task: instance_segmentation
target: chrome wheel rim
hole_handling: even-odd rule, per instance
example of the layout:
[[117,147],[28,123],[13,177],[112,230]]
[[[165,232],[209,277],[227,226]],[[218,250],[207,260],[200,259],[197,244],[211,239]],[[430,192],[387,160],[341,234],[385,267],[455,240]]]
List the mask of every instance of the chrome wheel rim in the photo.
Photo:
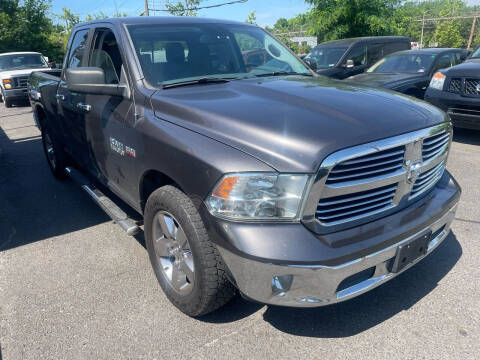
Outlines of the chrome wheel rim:
[[195,281],[195,271],[193,257],[185,232],[173,215],[165,211],[159,211],[154,217],[152,233],[153,235],[153,243],[155,252],[162,274],[171,287],[178,293],[182,295],[188,295],[193,289]]
[[56,167],[56,160],[54,148],[51,138],[47,132],[45,135],[45,146],[48,160],[53,168],[55,169]]

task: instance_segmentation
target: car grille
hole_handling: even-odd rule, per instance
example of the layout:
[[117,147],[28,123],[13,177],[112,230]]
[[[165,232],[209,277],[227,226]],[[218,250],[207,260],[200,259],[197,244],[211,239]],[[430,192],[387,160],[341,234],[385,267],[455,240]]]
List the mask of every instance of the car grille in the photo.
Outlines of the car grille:
[[448,89],[449,92],[456,93],[461,93],[462,79],[460,78],[452,78],[450,81]]
[[20,77],[15,77],[16,87],[27,87],[27,84],[28,76],[24,76]]
[[442,176],[445,169],[445,164],[446,163],[442,162],[429,170],[422,173],[417,179],[414,184],[410,193],[409,199],[413,199],[431,188]]
[[387,139],[342,150],[327,157],[320,167],[329,173],[323,179],[319,186],[320,198],[316,204],[315,218],[323,225],[328,226],[338,225],[365,218],[371,215],[378,214],[403,204],[425,193],[435,185],[443,174],[452,134],[450,123]]
[[480,95],[480,91],[477,90],[477,87],[480,83],[480,79],[465,79],[465,94],[468,95]]

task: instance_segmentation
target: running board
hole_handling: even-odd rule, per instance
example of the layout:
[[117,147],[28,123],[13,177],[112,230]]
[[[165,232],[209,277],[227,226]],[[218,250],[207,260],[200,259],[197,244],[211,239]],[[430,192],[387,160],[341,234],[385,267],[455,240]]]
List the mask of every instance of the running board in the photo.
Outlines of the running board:
[[128,234],[132,236],[138,233],[140,230],[139,226],[135,222],[135,221],[128,217],[126,213],[115,204],[111,199],[106,196],[99,190],[92,186],[86,178],[77,170],[68,166],[65,170],[68,175],[85,191],[104,212]]

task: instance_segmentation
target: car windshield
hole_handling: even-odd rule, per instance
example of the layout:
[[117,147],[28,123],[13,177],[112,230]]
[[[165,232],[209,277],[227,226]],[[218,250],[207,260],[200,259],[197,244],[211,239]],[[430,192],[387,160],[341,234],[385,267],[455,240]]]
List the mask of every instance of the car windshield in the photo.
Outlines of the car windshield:
[[128,29],[146,80],[153,86],[163,86],[208,78],[235,79],[240,79],[248,77],[298,73],[306,75],[312,75],[310,71],[280,43],[260,28],[247,25],[238,25],[211,23],[192,23],[175,25],[170,24],[140,25],[130,25]]
[[30,68],[38,68],[49,67],[45,59],[42,55],[38,54],[15,54],[13,55],[6,55],[0,56],[0,70],[10,70]]
[[306,58],[310,58],[315,60],[318,69],[323,68],[329,68],[335,66],[339,61],[348,48],[347,46],[340,46],[336,47],[326,46],[324,47],[320,46],[315,48],[308,54]]
[[428,70],[436,58],[436,54],[394,54],[383,58],[368,69],[366,73],[417,73],[428,72]]
[[480,47],[479,47],[472,53],[471,58],[480,58]]

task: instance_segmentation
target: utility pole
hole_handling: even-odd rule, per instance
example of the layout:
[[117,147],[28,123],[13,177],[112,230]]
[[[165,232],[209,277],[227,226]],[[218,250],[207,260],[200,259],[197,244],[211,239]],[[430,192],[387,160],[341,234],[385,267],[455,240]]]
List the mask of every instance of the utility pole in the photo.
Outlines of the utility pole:
[[424,13],[422,18],[422,22],[421,37],[420,48],[422,49],[424,47],[423,44],[424,31],[425,19],[425,13]]
[[145,9],[145,13],[144,11],[145,16],[149,16],[149,13],[148,0],[144,0]]
[[471,45],[473,38],[473,36],[477,19],[477,17],[476,15],[473,19],[471,30],[467,47],[467,50],[470,50]]

